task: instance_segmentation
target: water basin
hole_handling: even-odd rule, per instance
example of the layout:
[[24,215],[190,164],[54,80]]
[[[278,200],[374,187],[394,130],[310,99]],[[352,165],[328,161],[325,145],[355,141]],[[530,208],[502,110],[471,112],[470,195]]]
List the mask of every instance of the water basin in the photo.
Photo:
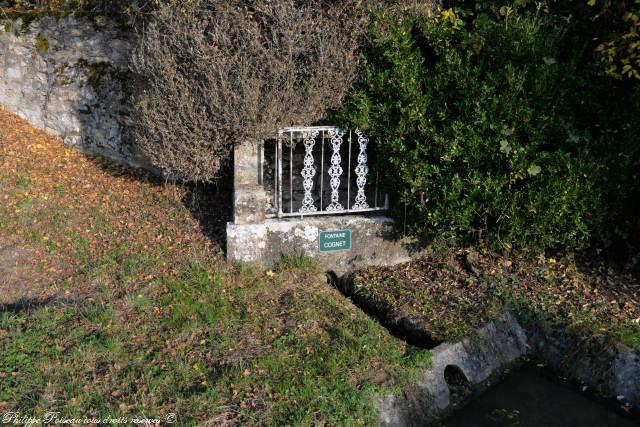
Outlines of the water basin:
[[504,381],[470,403],[442,424],[447,427],[568,427],[631,427],[640,425],[634,418],[617,412],[609,406],[601,404],[569,387],[557,383],[545,377],[540,369],[528,366],[510,375]]

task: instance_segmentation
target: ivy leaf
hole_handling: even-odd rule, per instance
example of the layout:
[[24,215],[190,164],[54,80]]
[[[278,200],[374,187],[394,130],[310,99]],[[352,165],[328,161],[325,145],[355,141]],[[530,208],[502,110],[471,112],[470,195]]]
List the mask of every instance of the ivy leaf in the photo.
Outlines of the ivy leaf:
[[500,142],[500,152],[501,152],[505,154],[509,154],[511,151],[511,147],[507,140],[503,140],[501,141]]
[[535,164],[531,164],[527,170],[530,176],[535,176],[541,172],[541,167]]

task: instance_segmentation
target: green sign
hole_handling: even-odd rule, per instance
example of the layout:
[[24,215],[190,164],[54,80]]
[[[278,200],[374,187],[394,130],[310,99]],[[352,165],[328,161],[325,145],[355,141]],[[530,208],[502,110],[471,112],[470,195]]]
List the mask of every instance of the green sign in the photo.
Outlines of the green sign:
[[332,230],[330,231],[321,231],[319,235],[319,251],[321,252],[351,250],[351,230]]

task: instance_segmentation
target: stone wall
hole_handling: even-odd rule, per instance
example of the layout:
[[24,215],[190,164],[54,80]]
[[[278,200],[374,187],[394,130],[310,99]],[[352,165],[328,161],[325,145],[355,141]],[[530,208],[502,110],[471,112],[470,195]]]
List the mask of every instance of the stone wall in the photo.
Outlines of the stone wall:
[[126,83],[132,44],[131,34],[120,29],[115,24],[99,18],[89,19],[70,17],[58,18],[46,16],[25,25],[22,19],[0,21],[0,105],[25,119],[35,126],[61,138],[63,142],[87,153],[100,155],[136,166],[144,165],[143,161],[133,153],[126,141],[126,131],[130,118]]
[[[530,319],[526,319],[526,327],[518,322],[515,314],[505,313],[501,319],[490,323],[458,342],[451,343],[445,342],[431,349],[431,366],[422,373],[416,383],[394,395],[378,396],[376,403],[379,410],[379,425],[387,427],[440,425],[439,420],[455,409],[456,400],[452,398],[445,375],[446,366],[457,367],[468,382],[475,395],[500,380],[505,369],[513,367],[528,359],[549,367],[562,378],[569,379],[581,387],[583,393],[589,389],[598,396],[606,398],[630,410],[640,407],[640,358],[636,351],[622,344],[610,343],[590,344],[581,337],[575,335],[568,329],[542,321],[532,323]],[[343,291],[350,288],[343,283]]]

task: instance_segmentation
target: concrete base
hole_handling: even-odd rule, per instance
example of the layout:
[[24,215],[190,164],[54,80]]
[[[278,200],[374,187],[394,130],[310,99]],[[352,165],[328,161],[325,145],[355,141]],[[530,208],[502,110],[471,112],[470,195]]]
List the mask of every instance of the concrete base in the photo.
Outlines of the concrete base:
[[[340,275],[365,265],[391,265],[410,260],[406,246],[400,242],[392,219],[380,216],[367,216],[353,215],[335,216],[326,215],[314,217],[277,219],[267,219],[263,224],[241,224],[227,223],[227,256],[228,260],[272,265],[281,259],[283,253],[298,253],[317,259],[323,268],[334,271]],[[351,229],[351,250],[319,252],[319,232],[324,231]]]

